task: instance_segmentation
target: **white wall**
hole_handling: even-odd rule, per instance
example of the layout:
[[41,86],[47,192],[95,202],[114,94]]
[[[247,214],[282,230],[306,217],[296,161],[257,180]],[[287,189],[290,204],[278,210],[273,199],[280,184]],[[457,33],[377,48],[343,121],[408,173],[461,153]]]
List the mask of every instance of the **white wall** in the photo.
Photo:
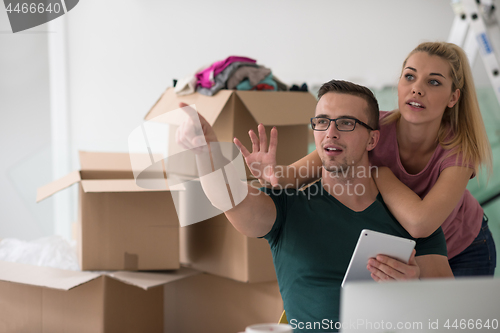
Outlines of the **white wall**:
[[27,239],[33,239],[54,234],[51,202],[35,203],[36,188],[51,180],[50,120],[48,52],[46,28],[38,27],[24,33],[12,34],[6,12],[2,9],[0,13],[0,173],[0,238],[13,237]]

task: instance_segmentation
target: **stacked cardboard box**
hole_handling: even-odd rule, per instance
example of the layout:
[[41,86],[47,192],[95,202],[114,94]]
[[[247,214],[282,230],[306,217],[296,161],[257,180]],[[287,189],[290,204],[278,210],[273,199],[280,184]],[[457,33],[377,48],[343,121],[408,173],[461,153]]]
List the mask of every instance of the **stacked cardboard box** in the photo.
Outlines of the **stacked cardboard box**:
[[[148,121],[162,121],[162,114],[178,109],[181,102],[195,106],[197,111],[211,124],[220,142],[231,142],[235,136],[247,147],[252,147],[248,132],[251,128],[257,133],[257,124],[262,123],[268,133],[274,125],[278,130],[279,148],[277,154],[277,163],[282,165],[291,163],[307,155],[309,119],[314,116],[316,100],[311,94],[300,92],[265,92],[222,90],[213,97],[208,97],[197,93],[185,96],[178,96],[169,87],[145,117]],[[264,239],[249,238],[236,231],[223,214],[180,229],[181,263],[189,267],[220,276],[244,282],[254,282],[275,281],[276,277],[269,245]],[[166,162],[168,176],[194,177],[198,176],[194,155],[185,154],[174,159],[175,163]],[[169,156],[181,155],[182,148],[175,143],[175,126],[170,127]],[[183,206],[193,210],[198,208],[196,202],[186,202]],[[247,179],[252,179],[251,172],[246,168]]]

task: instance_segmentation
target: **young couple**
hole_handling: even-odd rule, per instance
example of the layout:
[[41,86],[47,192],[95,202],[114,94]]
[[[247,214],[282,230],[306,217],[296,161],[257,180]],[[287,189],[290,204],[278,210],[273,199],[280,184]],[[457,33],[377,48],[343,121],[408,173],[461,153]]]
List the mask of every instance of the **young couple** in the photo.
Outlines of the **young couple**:
[[[271,247],[279,285],[288,319],[300,323],[321,322],[325,319],[338,322],[340,285],[361,230],[370,229],[409,238],[417,238],[416,250],[407,264],[382,256],[368,260],[367,267],[376,281],[432,277],[447,277],[469,275],[492,275],[496,264],[495,247],[480,205],[465,188],[468,182],[482,164],[491,167],[491,154],[480,112],[468,60],[460,48],[450,43],[423,43],[411,52],[404,62],[398,86],[398,109],[392,112],[379,112],[376,99],[368,89],[348,82],[333,80],[324,84],[319,91],[315,117],[311,119],[316,147],[315,151],[287,168],[310,168],[308,175],[319,175],[313,166],[321,165],[321,181],[294,193],[266,189],[262,192],[248,185],[249,195],[237,206],[224,212],[229,220],[243,235],[266,238]],[[297,179],[289,176],[304,173],[278,172],[275,163],[278,132],[272,129],[269,147],[263,125],[259,125],[259,136],[250,131],[253,149],[251,153],[235,139],[254,175],[259,175],[261,181],[273,185],[305,184],[317,179],[306,176]],[[362,195],[333,192],[333,187],[348,183],[364,187]],[[370,165],[378,167],[373,177],[359,177],[344,170],[350,168],[370,170]],[[206,142],[216,142],[217,138],[208,123],[200,116]],[[189,149],[198,138],[179,132],[177,141]],[[248,186],[242,182],[230,186]]]

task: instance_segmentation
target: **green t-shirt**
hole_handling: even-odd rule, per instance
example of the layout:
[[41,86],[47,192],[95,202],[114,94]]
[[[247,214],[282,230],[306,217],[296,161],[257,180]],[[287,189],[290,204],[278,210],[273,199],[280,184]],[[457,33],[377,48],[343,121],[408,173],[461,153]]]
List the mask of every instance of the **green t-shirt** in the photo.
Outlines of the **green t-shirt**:
[[[281,294],[289,323],[295,328],[294,332],[332,332],[335,322],[339,322],[339,306],[342,281],[361,231],[367,229],[407,238],[413,239],[389,212],[380,194],[370,206],[361,212],[355,212],[342,204],[324,189],[320,181],[303,190],[290,189],[275,190],[263,189],[274,201],[277,212],[276,220],[270,232],[264,236],[270,245]],[[416,240],[416,255],[437,254],[447,256],[444,234],[440,228],[429,237]],[[305,329],[313,326],[317,329]],[[303,330],[299,329],[303,325]]]

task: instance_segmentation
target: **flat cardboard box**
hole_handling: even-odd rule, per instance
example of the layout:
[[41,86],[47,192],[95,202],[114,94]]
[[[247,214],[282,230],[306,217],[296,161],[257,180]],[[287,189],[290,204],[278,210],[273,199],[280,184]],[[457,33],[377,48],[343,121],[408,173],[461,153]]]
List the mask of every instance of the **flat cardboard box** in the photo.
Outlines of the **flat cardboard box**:
[[166,184],[163,189],[147,189],[139,187],[135,182],[128,153],[110,153],[80,152],[81,170],[72,172],[64,177],[38,189],[37,198],[38,202],[74,184],[79,183],[78,218],[76,231],[79,262],[82,270],[155,270],[176,269],[180,268],[179,257],[179,224],[171,193]]
[[144,332],[186,333],[198,332],[235,333],[252,324],[277,321],[283,309],[277,283],[246,284],[205,274],[184,268],[178,271],[163,273],[116,272],[110,273],[79,272],[5,262],[0,262],[0,332],[49,332],[53,333],[106,332],[129,333]]
[[[222,90],[215,95],[210,97],[198,93],[182,96],[177,96],[172,88],[168,88],[144,118],[147,120],[163,122],[161,115],[179,108],[179,103],[195,104],[197,110],[212,126],[220,142],[233,142],[233,138],[237,137],[247,148],[251,150],[251,143],[248,132],[252,128],[257,134],[257,127],[260,122],[265,126],[268,136],[272,127],[276,126],[278,130],[278,138],[277,163],[281,165],[288,165],[305,156],[308,151],[308,142],[310,118],[315,115],[316,100],[314,96],[307,92],[276,92],[254,91]],[[169,158],[166,163],[167,173],[171,173],[188,176],[198,176],[194,159],[194,155],[187,153],[175,143],[175,136],[176,126],[171,126],[169,132]],[[246,165],[247,179],[253,178]]]

